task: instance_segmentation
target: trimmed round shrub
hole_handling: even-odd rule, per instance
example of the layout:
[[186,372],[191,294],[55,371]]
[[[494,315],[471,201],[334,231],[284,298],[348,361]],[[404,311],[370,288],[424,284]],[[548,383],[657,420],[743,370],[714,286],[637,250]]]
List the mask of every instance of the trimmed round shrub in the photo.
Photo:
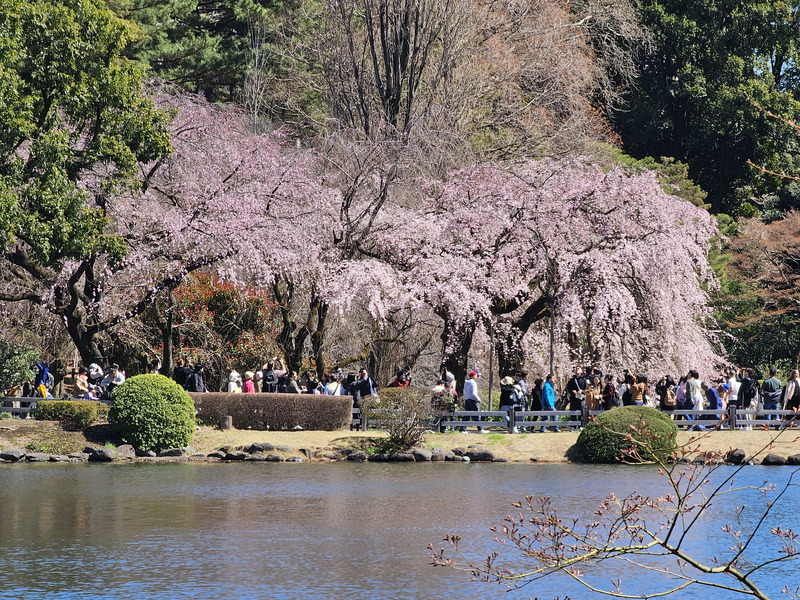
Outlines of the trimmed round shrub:
[[146,374],[130,378],[114,389],[111,395],[112,404],[109,413],[109,421],[116,426],[123,441],[132,444],[136,449],[158,451],[169,448],[183,447],[189,444],[195,429],[195,413],[194,404],[189,394],[174,381],[162,375]]
[[677,425],[666,415],[658,410],[643,406],[625,406],[611,409],[599,415],[583,429],[577,441],[575,451],[579,460],[593,463],[669,461],[677,449]]

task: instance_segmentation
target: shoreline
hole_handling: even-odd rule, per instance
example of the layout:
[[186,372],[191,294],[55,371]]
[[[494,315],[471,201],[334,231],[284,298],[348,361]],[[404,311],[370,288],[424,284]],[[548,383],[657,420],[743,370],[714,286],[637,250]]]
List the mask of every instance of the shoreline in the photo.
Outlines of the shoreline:
[[[359,460],[349,454],[362,453],[362,460],[377,458],[369,452],[375,441],[385,437],[381,431],[289,431],[221,430],[204,426],[198,427],[190,444],[194,460],[201,460],[200,455],[222,458],[226,454],[217,452],[223,447],[229,452],[242,451],[257,443],[274,447],[272,460],[297,460],[331,462],[338,460]],[[571,463],[566,454],[578,439],[579,431],[510,434],[499,428],[483,435],[473,430],[466,433],[427,433],[419,459],[436,448],[457,455],[449,460],[460,460],[462,455],[470,453],[479,460],[522,463]],[[48,454],[61,457],[80,452],[87,447],[112,449],[117,444],[108,438],[108,425],[97,425],[82,431],[66,431],[57,422],[28,420],[0,419],[0,450],[17,449],[28,454]],[[677,443],[689,461],[701,454],[713,455],[720,459],[734,450],[741,450],[746,460],[755,458],[762,461],[768,453],[787,458],[800,454],[800,429],[789,429],[781,431],[767,430],[741,431],[678,432]],[[169,457],[173,460],[190,456],[185,454]]]

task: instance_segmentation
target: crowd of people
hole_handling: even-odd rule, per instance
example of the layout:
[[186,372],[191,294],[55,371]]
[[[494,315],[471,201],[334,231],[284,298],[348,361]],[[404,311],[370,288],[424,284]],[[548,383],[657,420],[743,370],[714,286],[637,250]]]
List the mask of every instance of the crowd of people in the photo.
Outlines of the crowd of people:
[[[505,375],[500,380],[499,409],[504,410],[547,412],[559,410],[580,411],[585,407],[591,411],[606,411],[620,406],[643,405],[662,410],[672,418],[687,421],[682,425],[693,430],[729,427],[726,411],[730,405],[750,412],[738,426],[744,430],[751,430],[757,413],[764,411],[766,420],[773,421],[776,428],[782,428],[795,418],[795,414],[800,408],[800,372],[793,370],[785,385],[778,379],[776,369],[770,369],[770,376],[759,383],[755,370],[728,367],[711,380],[703,381],[695,369],[676,379],[670,375],[663,376],[654,385],[646,376],[625,371],[619,379],[610,374],[604,375],[597,367],[575,368],[562,393],[557,395],[552,375],[536,379],[529,388],[525,370]],[[443,371],[442,376],[432,390],[432,405],[439,410],[479,411],[481,402],[477,392],[478,371],[470,371],[465,381],[463,400],[459,400],[451,373]],[[559,431],[556,415],[532,417],[514,427],[512,432],[527,431],[534,432]],[[674,415],[675,409],[715,411],[715,415]],[[783,419],[771,412],[776,410],[795,411]],[[484,426],[477,424],[478,432],[485,432]],[[478,415],[467,419],[479,420]]]
[[[260,371],[247,371],[242,375],[233,369],[229,374],[227,389],[228,393],[249,393],[264,392],[328,395],[338,396],[347,394],[353,397],[354,406],[358,406],[361,397],[377,394],[377,386],[364,367],[357,372],[345,374],[341,368],[323,375],[321,379],[317,378],[315,373],[309,370],[303,372],[300,377],[296,371],[287,370],[278,357],[273,357],[262,366]],[[408,371],[402,370],[390,386],[407,387],[410,383]],[[181,383],[177,375],[176,380]]]
[[[597,367],[575,368],[562,393],[557,393],[552,375],[536,379],[529,386],[525,370],[504,374],[500,381],[499,410],[554,412],[558,410],[580,411],[584,407],[592,411],[609,410],[619,406],[644,405],[659,409],[685,421],[688,428],[726,427],[726,411],[729,406],[756,412],[766,411],[765,420],[774,421],[774,427],[784,427],[800,408],[800,373],[794,369],[784,385],[778,377],[775,368],[760,384],[754,369],[725,368],[714,378],[703,382],[695,369],[677,379],[667,373],[654,384],[645,376],[625,371],[620,378],[601,372]],[[319,380],[313,371],[297,372],[286,369],[277,356],[262,364],[262,369],[241,374],[234,370],[229,373],[227,387],[228,393],[247,393],[266,392],[352,396],[356,408],[363,397],[377,394],[377,385],[364,368],[345,374],[340,368],[325,374]],[[481,412],[482,403],[478,383],[480,372],[476,369],[467,372],[461,399],[456,390],[455,376],[444,367],[432,390],[431,407],[442,412]],[[104,369],[94,362],[88,368],[81,366],[65,391],[69,396],[92,400],[107,400],[115,387],[125,381],[125,372],[115,363]],[[47,361],[38,361],[34,367],[35,377],[20,387],[5,391],[6,396],[53,398],[54,378]],[[206,392],[203,365],[177,359],[173,379],[189,392]],[[560,431],[554,414],[520,422],[514,431]],[[412,382],[408,369],[401,369],[388,387],[408,387]],[[715,415],[673,415],[676,409],[717,411]],[[752,429],[753,414],[748,414],[740,425],[742,429]],[[478,415],[470,415],[465,419],[475,421],[479,432],[486,431]],[[161,366],[157,359],[148,364],[149,373],[159,373]],[[769,411],[794,411],[783,419]]]

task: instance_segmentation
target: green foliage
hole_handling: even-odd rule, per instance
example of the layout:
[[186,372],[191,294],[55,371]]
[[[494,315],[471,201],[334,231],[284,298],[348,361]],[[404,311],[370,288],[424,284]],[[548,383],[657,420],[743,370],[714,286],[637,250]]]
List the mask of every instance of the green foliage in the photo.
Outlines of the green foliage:
[[709,208],[705,201],[707,193],[690,178],[688,165],[669,157],[661,157],[660,161],[656,161],[654,157],[648,156],[641,159],[634,158],[611,146],[605,145],[599,145],[600,149],[608,153],[611,161],[615,164],[620,164],[636,170],[649,170],[657,173],[661,182],[662,189],[667,193],[680,197],[698,207]]
[[668,461],[676,450],[677,425],[666,415],[655,409],[642,406],[626,406],[612,409],[601,414],[582,431],[577,441],[575,449],[580,460],[593,463]]
[[59,421],[64,425],[77,429],[84,429],[93,423],[107,420],[109,413],[109,405],[101,402],[80,400],[76,401],[68,400],[43,400],[37,403],[36,414],[37,420],[54,420]]
[[191,440],[195,427],[194,404],[189,394],[175,382],[162,375],[146,374],[132,377],[113,390],[109,421],[117,427],[123,440],[134,445],[137,449],[158,451],[169,448],[187,446]]
[[19,344],[10,342],[0,341],[0,392],[22,384],[33,379],[35,373],[32,368],[39,359],[39,352],[23,344]]
[[615,118],[627,152],[635,156],[671,156],[688,164],[691,178],[708,192],[713,211],[738,215],[739,208],[749,198],[775,189],[780,184],[776,178],[764,176],[748,165],[748,160],[778,172],[788,168],[797,152],[797,141],[792,131],[769,118],[752,104],[752,100],[790,118],[796,118],[800,109],[795,96],[797,69],[796,3],[776,3],[765,0],[740,0],[724,3],[707,0],[646,0],[641,3],[642,20],[653,36],[654,46],[636,85],[629,96],[627,110],[620,111]]
[[198,420],[213,425],[218,425],[222,416],[231,416],[234,428],[241,429],[266,430],[291,430],[297,428],[309,430],[319,430],[332,431],[348,427],[352,421],[352,398],[348,396],[335,396],[304,394],[284,394],[204,393],[194,395]]
[[[96,166],[103,165],[103,178],[96,183],[107,192],[132,182],[137,161],[150,161],[169,152],[170,146],[166,117],[142,96],[141,69],[118,55],[129,39],[128,24],[114,16],[102,0],[66,0],[56,3],[43,0],[6,0],[0,4],[0,181],[0,212],[6,244],[17,239],[27,248],[27,255],[20,255],[35,264],[49,266],[64,258],[82,258],[96,252],[105,252],[118,261],[124,254],[124,245],[120,239],[103,234],[107,219],[101,203],[91,206],[89,191],[79,181]],[[42,276],[37,270],[25,267],[28,274]]]

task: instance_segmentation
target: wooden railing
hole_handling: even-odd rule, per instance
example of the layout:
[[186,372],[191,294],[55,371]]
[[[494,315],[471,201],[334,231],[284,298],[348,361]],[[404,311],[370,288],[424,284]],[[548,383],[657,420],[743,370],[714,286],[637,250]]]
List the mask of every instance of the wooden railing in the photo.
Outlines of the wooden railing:
[[22,418],[28,418],[35,415],[36,407],[38,401],[43,399],[40,397],[3,397],[3,400],[0,404],[0,412],[8,412],[15,416]]

